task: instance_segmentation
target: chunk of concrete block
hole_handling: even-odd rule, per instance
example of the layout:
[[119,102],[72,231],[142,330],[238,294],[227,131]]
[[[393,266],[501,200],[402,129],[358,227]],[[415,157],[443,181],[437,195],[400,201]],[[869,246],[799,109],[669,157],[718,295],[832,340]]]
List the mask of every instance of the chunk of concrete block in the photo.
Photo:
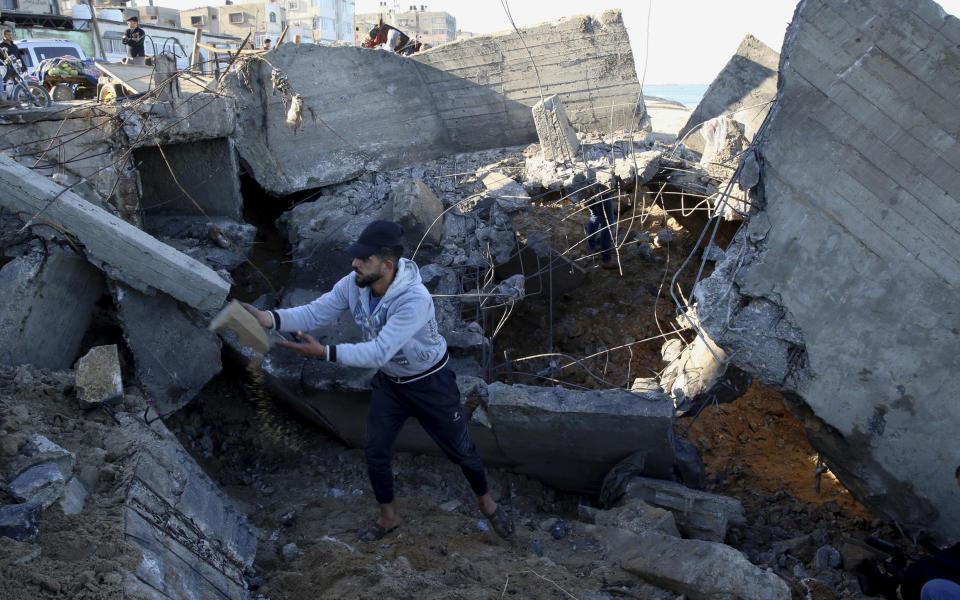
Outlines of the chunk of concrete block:
[[165,415],[180,408],[192,399],[209,380],[221,370],[220,340],[215,334],[195,324],[172,298],[164,295],[148,296],[119,284],[115,296],[118,318],[123,329],[125,338],[134,358],[138,378],[148,393],[158,414]]
[[678,528],[687,537],[708,541],[723,542],[726,536],[728,525],[741,525],[745,522],[744,509],[741,503],[734,498],[691,489],[679,483],[645,477],[633,477],[627,483],[621,503],[637,499],[652,505],[670,510],[674,513]]
[[780,55],[751,35],[747,34],[729,61],[708,88],[700,102],[678,134],[678,138],[691,149],[702,153],[705,147],[704,140],[693,131],[704,122],[725,114],[742,125],[747,139],[751,140],[763,122],[777,93],[777,81]]
[[535,125],[543,158],[550,161],[563,163],[576,162],[579,156],[579,143],[576,133],[570,123],[563,105],[557,96],[553,95],[545,98],[535,104],[532,110]]
[[398,222],[404,229],[404,245],[412,251],[421,246],[436,246],[440,244],[443,228],[443,206],[440,200],[420,178],[402,180],[388,197],[388,202],[383,211],[384,218]]
[[[680,411],[689,410],[723,375],[726,369],[726,352],[713,341],[706,332],[702,332],[690,344],[678,347],[677,340],[670,340],[663,348],[664,359],[667,360],[667,352],[674,357],[663,370],[660,379],[660,386],[674,398],[676,408]],[[685,399],[694,400],[692,404],[688,402],[684,404]]]
[[674,515],[671,511],[650,505],[640,500],[633,499],[620,506],[605,510],[594,510],[588,522],[600,525],[619,528],[636,533],[652,531],[679,538],[681,535],[677,527]]
[[71,366],[80,350],[81,341],[92,319],[94,305],[104,291],[102,275],[83,258],[70,254],[54,252],[46,256],[35,254],[14,259],[0,269],[0,295],[5,299],[0,305],[0,362],[13,365],[28,364],[44,368],[65,369]]
[[123,386],[117,346],[113,344],[91,348],[78,362],[76,366],[76,384],[78,398],[82,404],[91,407],[107,403],[116,403],[123,400]]
[[487,408],[498,446],[519,472],[536,473],[539,478],[551,480],[553,484],[566,489],[599,490],[606,473],[624,457],[642,450],[646,452],[644,472],[652,476],[670,477],[673,469],[672,402],[667,395],[654,393],[636,394],[622,390],[583,391],[498,383],[487,386]]
[[29,467],[51,461],[56,464],[65,479],[70,477],[76,464],[76,455],[53,442],[44,436],[37,434],[31,434],[20,449],[20,455],[15,457],[11,461],[11,467],[19,472]]
[[73,515],[80,514],[82,511],[89,493],[87,489],[78,477],[72,477],[66,484],[62,494],[59,500],[60,505],[65,515]]
[[487,191],[486,195],[493,198],[495,202],[508,212],[514,212],[530,206],[530,199],[529,195],[523,186],[513,179],[501,173],[493,172],[484,177],[482,181]]
[[[211,269],[162,243],[144,232],[84,200],[69,190],[17,163],[5,155],[0,154],[0,179],[6,192],[0,196],[0,204],[13,212],[24,212],[30,215],[40,214],[45,220],[54,222],[78,240],[90,262],[108,275],[144,292],[162,291],[198,309],[210,309],[218,307],[224,302],[230,286]],[[36,221],[40,227],[44,221]]]
[[614,162],[614,174],[626,185],[641,185],[649,181],[659,172],[661,165],[662,151],[647,151],[638,153],[634,153],[622,158],[618,157]]
[[31,467],[21,473],[12,481],[4,487],[5,491],[19,502],[36,502],[42,504],[45,509],[54,503],[60,496],[65,486],[66,481],[57,464],[51,461]]
[[585,526],[585,533],[600,540],[605,547],[606,555],[623,569],[659,587],[694,600],[790,600],[791,594],[788,584],[775,574],[750,563],[742,553],[729,546],[714,542],[679,538],[652,531],[637,533],[624,530],[597,526]]
[[233,332],[241,345],[246,346],[261,354],[268,352],[271,346],[269,337],[264,329],[253,315],[236,300],[233,300],[215,316],[208,327],[210,331],[228,330]]
[[39,532],[39,525],[42,517],[43,505],[37,502],[28,502],[20,504],[13,504],[0,507],[0,537],[5,537],[24,542],[32,542]]

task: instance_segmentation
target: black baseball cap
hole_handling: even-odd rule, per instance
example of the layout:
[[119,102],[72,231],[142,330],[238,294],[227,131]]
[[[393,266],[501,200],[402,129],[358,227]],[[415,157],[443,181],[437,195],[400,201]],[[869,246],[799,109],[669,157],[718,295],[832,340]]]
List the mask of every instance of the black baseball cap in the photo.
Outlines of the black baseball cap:
[[403,246],[403,228],[398,223],[387,220],[375,220],[368,225],[360,235],[357,241],[346,249],[347,254],[355,258],[364,259],[374,254],[379,248]]

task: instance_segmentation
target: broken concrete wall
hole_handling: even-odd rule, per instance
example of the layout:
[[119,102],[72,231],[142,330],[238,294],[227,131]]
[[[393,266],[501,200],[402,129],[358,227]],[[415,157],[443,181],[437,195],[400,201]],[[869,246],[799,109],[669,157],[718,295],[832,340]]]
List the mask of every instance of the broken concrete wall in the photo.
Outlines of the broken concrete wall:
[[250,61],[224,79],[223,88],[240,101],[237,149],[259,184],[269,192],[280,195],[341,182],[368,170],[386,170],[453,153],[536,142],[538,137],[530,108],[544,95],[559,95],[575,128],[604,131],[611,127],[637,130],[646,117],[626,31],[618,10],[595,16],[577,16],[520,30],[528,46],[535,49],[533,63],[515,31],[481,36],[444,45],[410,58],[368,49],[285,44],[272,51],[270,62],[286,75],[291,89],[303,97],[302,126],[287,125],[289,104],[271,90],[270,67],[260,61]]
[[103,293],[103,276],[82,257],[55,251],[47,256],[37,253],[18,258],[0,268],[0,296],[4,299],[0,306],[0,362],[11,365],[30,363],[39,367],[55,369],[66,369],[71,367],[79,352],[81,341],[91,321],[95,303]]
[[748,33],[743,40],[733,56],[710,85],[700,102],[678,134],[678,138],[688,147],[698,152],[704,152],[704,141],[697,128],[706,121],[725,114],[742,125],[747,139],[752,140],[769,111],[771,103],[776,95],[779,54]]
[[[535,142],[538,138],[531,112],[533,106],[547,96],[557,95],[573,127],[583,131],[637,130],[646,118],[628,35],[619,10],[609,10],[600,14],[573,16],[522,28],[519,35],[513,30],[468,38],[443,45],[415,56],[414,61],[433,68],[420,71],[453,143],[462,151]],[[495,92],[499,102],[490,105],[488,91]]]
[[697,286],[698,318],[737,365],[788,392],[815,448],[823,454],[832,471],[875,515],[926,528],[952,540],[960,537],[960,514],[954,472],[960,462],[960,448],[954,443],[960,419],[956,378],[960,368],[957,288],[960,278],[960,129],[956,118],[957,84],[960,79],[960,22],[931,1],[866,0],[801,2],[785,37],[780,68],[780,91],[759,144],[765,210],[742,231],[713,276]]

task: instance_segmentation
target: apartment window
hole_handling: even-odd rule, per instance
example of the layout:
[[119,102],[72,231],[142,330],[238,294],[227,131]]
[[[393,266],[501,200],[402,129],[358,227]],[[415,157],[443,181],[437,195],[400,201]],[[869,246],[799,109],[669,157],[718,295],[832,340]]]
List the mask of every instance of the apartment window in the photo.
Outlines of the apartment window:
[[257,48],[262,48],[266,37],[264,34],[258,34],[254,36],[254,47]]
[[288,9],[292,10],[296,10],[297,8],[297,3],[295,2],[290,2],[288,5]]
[[203,20],[203,16],[191,16],[190,18],[190,22],[191,26],[200,26],[204,24]]
[[229,22],[233,24],[238,24],[244,22],[244,16],[242,12],[236,13],[229,13]]
[[276,13],[272,12],[269,15],[269,21],[272,23],[276,23],[277,21],[277,17]]
[[312,21],[312,25],[311,29],[316,30],[320,29],[320,17],[313,17]]
[[122,43],[122,35],[117,32],[105,32],[102,37],[103,47],[105,53],[110,54],[126,54],[126,48]]
[[445,24],[447,18],[443,17],[434,17],[432,20],[433,23]]
[[0,9],[7,10],[16,11],[17,9],[15,0],[0,0]]

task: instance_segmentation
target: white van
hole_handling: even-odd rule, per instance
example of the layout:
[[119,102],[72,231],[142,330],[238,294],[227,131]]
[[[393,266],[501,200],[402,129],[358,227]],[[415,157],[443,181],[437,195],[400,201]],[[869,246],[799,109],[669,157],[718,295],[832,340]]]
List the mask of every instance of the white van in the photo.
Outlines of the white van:
[[40,62],[45,59],[66,56],[71,56],[82,60],[86,58],[85,54],[78,44],[69,40],[59,39],[29,39],[14,41],[17,46],[21,51],[21,57],[29,75],[36,75],[36,71]]

